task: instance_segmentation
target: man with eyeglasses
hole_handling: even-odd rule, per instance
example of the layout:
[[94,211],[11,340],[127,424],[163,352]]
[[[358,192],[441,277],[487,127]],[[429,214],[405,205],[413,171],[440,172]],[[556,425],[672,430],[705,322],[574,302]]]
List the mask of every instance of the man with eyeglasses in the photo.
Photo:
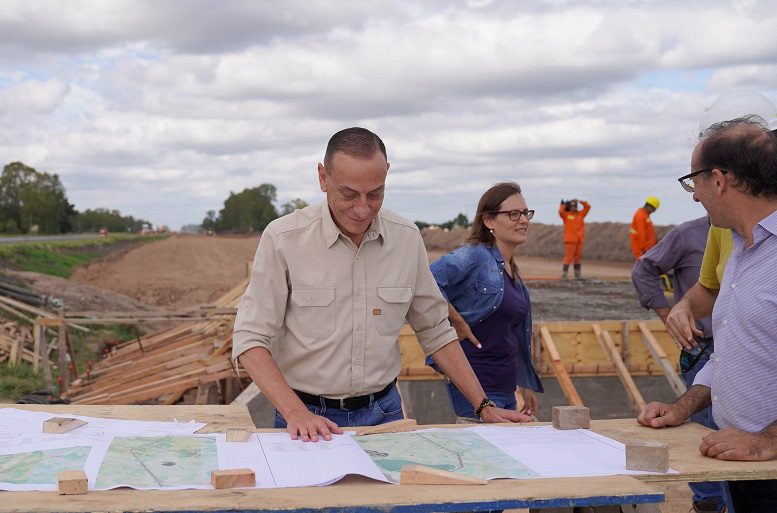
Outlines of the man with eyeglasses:
[[[760,117],[746,117],[713,125],[693,150],[690,173],[680,179],[686,189],[692,190],[694,199],[702,203],[714,225],[732,230],[733,245],[713,311],[713,329],[716,339],[716,350],[707,365],[699,371],[692,387],[672,404],[650,403],[637,418],[641,424],[657,428],[677,425],[685,421],[692,413],[712,404],[714,420],[721,429],[702,438],[700,450],[704,456],[729,460],[777,460],[777,306],[777,274],[773,271],[777,263],[777,138]],[[728,483],[737,513],[777,511],[777,480],[759,481],[732,481]]]
[[649,196],[642,207],[638,208],[633,217],[630,230],[631,251],[636,260],[651,248],[656,245],[656,239],[655,232],[650,215],[658,209],[660,205],[660,200],[655,196]]
[[[559,209],[559,215],[562,219],[564,228],[564,234],[563,238],[565,251],[562,267],[562,279],[567,279],[568,275],[569,265],[573,263],[575,279],[581,279],[581,264],[582,250],[584,242],[585,221],[584,220],[591,208],[590,204],[587,201],[574,198],[567,201],[562,200]],[[583,206],[582,210],[579,210],[578,204]]]
[[406,318],[427,355],[431,356],[475,407],[484,422],[532,421],[530,416],[498,408],[485,395],[458,342],[456,333],[448,321],[448,307],[428,267],[428,256],[416,224],[382,208],[388,164],[385,146],[377,135],[363,128],[355,127],[336,132],[329,141],[323,162],[318,164],[319,185],[327,200],[272,221],[263,232],[255,257],[251,280],[239,305],[234,328],[232,354],[276,409],[275,427],[286,428],[293,438],[308,441],[328,440],[344,426],[373,425],[402,419],[403,411],[395,380],[402,364],[397,338]]

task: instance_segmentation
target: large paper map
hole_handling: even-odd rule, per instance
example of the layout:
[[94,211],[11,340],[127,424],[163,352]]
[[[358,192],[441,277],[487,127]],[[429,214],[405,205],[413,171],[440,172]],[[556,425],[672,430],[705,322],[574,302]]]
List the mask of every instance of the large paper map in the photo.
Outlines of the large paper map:
[[6,482],[16,484],[36,483],[41,484],[57,484],[57,472],[68,470],[82,469],[92,447],[77,446],[64,448],[41,450],[4,455],[0,455],[0,482]]
[[473,431],[430,430],[421,432],[366,435],[353,437],[391,481],[399,482],[401,468],[406,465],[419,464],[443,470],[486,479],[501,478],[517,478],[538,477],[537,473],[501,450]]
[[112,488],[122,486],[130,486],[136,488],[171,488],[210,484],[210,472],[219,468],[215,439],[208,437],[184,436],[164,436],[160,437],[115,437],[111,444],[99,470],[95,488]]

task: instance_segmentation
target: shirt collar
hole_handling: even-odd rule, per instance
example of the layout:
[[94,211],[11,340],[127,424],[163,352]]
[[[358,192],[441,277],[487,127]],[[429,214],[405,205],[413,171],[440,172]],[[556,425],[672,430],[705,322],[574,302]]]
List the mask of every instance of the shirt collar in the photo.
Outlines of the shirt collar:
[[489,247],[489,248],[496,261],[500,263],[504,263],[504,259],[500,251],[495,243]]
[[[322,228],[324,241],[328,249],[337,241],[340,236],[347,238],[336,224],[332,216],[327,202],[323,201],[321,206],[322,210]],[[364,236],[363,242],[377,239],[381,239],[385,244],[386,238],[385,223],[381,220],[380,211],[373,220]]]
[[777,235],[777,210],[757,223],[753,231],[754,240],[754,244],[756,244],[762,240],[772,235]]
[[[777,235],[777,210],[760,221],[755,225],[752,232],[753,236],[753,243],[751,247],[757,246],[762,241],[773,235]],[[735,247],[740,248],[744,247],[745,239],[736,230],[732,229],[731,232]]]

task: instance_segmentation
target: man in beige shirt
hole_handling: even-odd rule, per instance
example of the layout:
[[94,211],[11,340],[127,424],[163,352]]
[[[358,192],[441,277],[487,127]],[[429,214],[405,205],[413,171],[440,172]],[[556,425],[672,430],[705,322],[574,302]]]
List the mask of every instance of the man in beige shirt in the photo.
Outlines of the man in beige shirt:
[[401,404],[395,381],[402,363],[397,338],[406,318],[423,348],[478,410],[484,422],[529,421],[531,417],[491,406],[464,355],[448,320],[448,307],[429,270],[427,253],[416,225],[382,208],[388,165],[385,146],[378,136],[363,128],[350,128],[337,133],[329,140],[323,164],[318,163],[318,178],[328,201],[293,212],[270,223],[264,231],[256,254],[251,281],[238,309],[233,340],[233,355],[276,408],[275,427],[286,427],[293,438],[316,441],[320,435],[329,440],[332,433],[342,433],[338,426],[373,425],[402,418]]

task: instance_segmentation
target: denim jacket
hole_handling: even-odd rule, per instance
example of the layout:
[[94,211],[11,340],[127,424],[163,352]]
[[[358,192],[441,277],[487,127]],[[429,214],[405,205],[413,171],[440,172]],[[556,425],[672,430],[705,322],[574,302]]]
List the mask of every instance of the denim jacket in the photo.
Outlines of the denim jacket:
[[[474,326],[487,318],[498,308],[503,298],[503,285],[504,259],[496,246],[488,246],[484,244],[467,244],[458,248],[431,264],[431,271],[445,299],[452,304],[470,326]],[[531,359],[532,322],[529,292],[521,280],[517,281],[527,301],[529,308],[527,316],[523,323],[517,327],[516,336],[519,343],[518,362],[517,386],[540,392],[544,390]]]

